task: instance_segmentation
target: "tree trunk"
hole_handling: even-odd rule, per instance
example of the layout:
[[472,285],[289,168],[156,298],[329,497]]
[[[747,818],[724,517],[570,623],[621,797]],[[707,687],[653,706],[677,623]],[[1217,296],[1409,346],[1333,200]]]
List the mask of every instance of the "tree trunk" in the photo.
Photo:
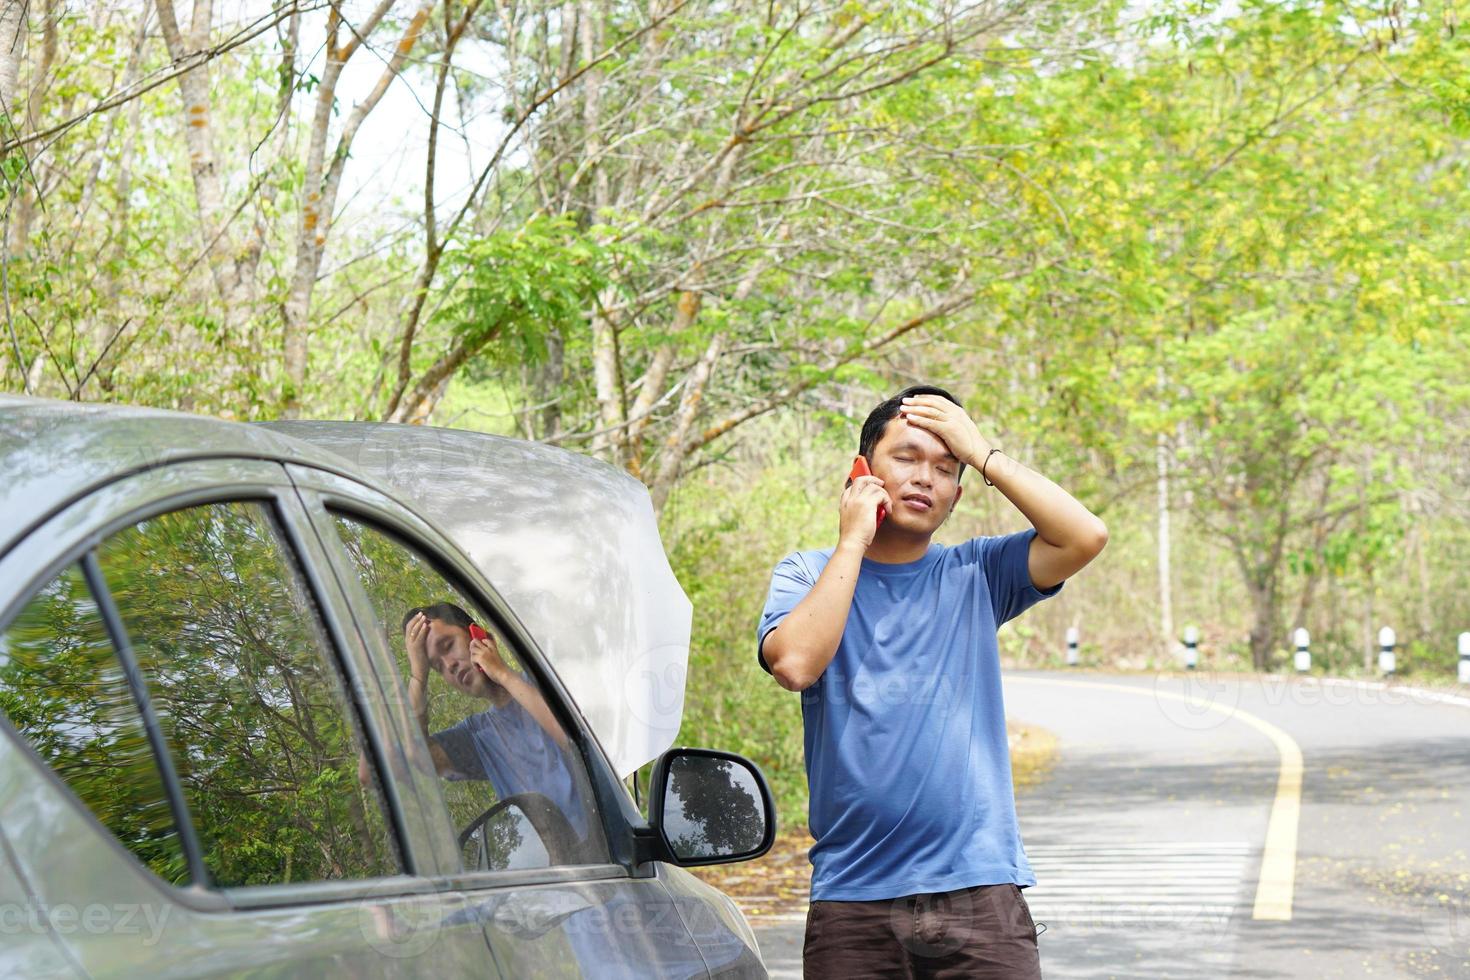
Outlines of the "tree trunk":
[[1271,657],[1279,632],[1279,598],[1274,581],[1265,583],[1251,582],[1249,586],[1252,601],[1253,621],[1250,632],[1250,644],[1253,665],[1256,670],[1264,672],[1271,670]]
[[1363,652],[1363,667],[1365,671],[1370,673],[1374,670],[1376,650],[1375,639],[1375,631],[1373,623],[1375,612],[1373,597],[1373,578],[1371,570],[1364,583],[1363,628],[1362,632]]
[[625,391],[622,383],[616,325],[603,311],[615,300],[611,290],[604,290],[597,298],[597,308],[591,318],[594,384],[599,409],[600,431],[591,444],[592,452],[605,458],[614,465],[623,467],[625,458],[626,436],[623,427],[626,421]]
[[1313,571],[1309,573],[1303,587],[1296,611],[1290,627],[1294,629],[1307,626],[1310,608],[1315,597],[1317,587],[1323,576],[1323,571],[1315,566]]
[[24,53],[26,0],[0,0],[0,107],[10,119],[13,126],[18,116],[14,108],[20,61]]
[[307,372],[309,312],[314,286],[319,275],[342,176],[356,134],[398,74],[416,42],[435,0],[426,0],[415,11],[372,90],[347,114],[330,160],[326,158],[329,124],[339,107],[336,86],[347,63],[392,7],[394,0],[383,0],[361,25],[351,28],[351,39],[339,45],[336,8],[329,14],[326,66],[318,86],[317,103],[310,136],[297,232],[296,259],[289,291],[282,309],[283,371],[283,418],[298,416]]
[[[452,25],[446,23],[446,34],[440,56],[429,123],[424,178],[424,256],[414,283],[400,307],[403,311],[396,380],[391,388],[384,415],[390,417],[395,413],[410,381],[413,344],[424,308],[445,248],[437,223],[435,180],[441,116],[453,52],[482,1],[475,0],[463,9],[460,20]],[[452,233],[475,200],[476,194],[473,189],[458,214],[445,229],[446,236]],[[376,397],[377,381],[367,404]],[[446,22],[450,11],[450,3],[446,0]]]
[[1164,656],[1171,656],[1176,644],[1172,602],[1171,537],[1168,450],[1166,437],[1161,432],[1157,438],[1156,453],[1158,517],[1158,563],[1160,610],[1160,627]]
[[411,381],[413,344],[427,299],[429,288],[436,274],[443,252],[441,247],[430,247],[416,275],[414,284],[404,299],[403,329],[399,344],[396,373],[397,377],[384,410],[384,417],[391,419],[396,413]]
[[661,511],[681,471],[685,459],[696,447],[691,444],[690,436],[716,363],[722,352],[724,339],[722,334],[716,333],[711,339],[704,353],[689,377],[681,397],[674,430],[665,443],[658,472],[651,488],[651,494],[655,511]]
[[[639,477],[644,460],[643,436],[651,420],[653,407],[657,404],[676,352],[676,341],[671,339],[656,350],[643,379],[640,391],[630,411],[627,439],[629,470]],[[686,290],[679,293],[675,306],[675,315],[670,331],[671,338],[678,338],[692,326],[702,306],[703,294]]]
[[425,425],[435,409],[446,393],[453,376],[452,372],[445,374],[431,392],[418,402],[412,413],[407,416],[405,420],[408,424],[417,425]]
[[499,334],[499,326],[476,337],[473,342],[462,336],[455,339],[451,346],[420,378],[412,389],[385,419],[390,422],[421,422],[441,397],[451,376],[475,354]]
[[[142,99],[133,99],[123,117],[123,140],[115,165],[114,196],[117,202],[110,224],[110,261],[102,263],[103,267],[123,268],[128,246],[126,230],[131,206],[132,180],[132,166],[141,125]],[[139,29],[134,39],[134,49],[124,74],[124,85],[131,85],[138,76],[144,51],[148,43],[147,30],[149,18],[146,13],[139,20]],[[115,275],[108,273],[104,289],[110,303],[116,305],[122,284]],[[111,374],[110,370],[99,368],[98,374],[105,377]],[[98,341],[105,343],[105,339],[99,326]]]
[[[201,64],[178,75],[186,147],[200,225],[200,236],[210,272],[223,305],[223,318],[228,325],[238,322],[248,311],[247,291],[236,263],[234,243],[225,226],[223,195],[214,147],[208,69]],[[155,0],[161,29],[170,58],[176,63],[186,60],[208,49],[212,20],[212,0],[195,0],[189,34],[185,36],[178,25],[172,0]]]
[[[1428,543],[1423,523],[1416,523],[1414,531],[1415,547],[1419,585],[1419,631],[1422,638],[1432,642],[1433,622],[1433,583],[1428,560]],[[1420,521],[1427,520],[1427,515],[1423,515]]]
[[537,371],[537,403],[543,405],[540,430],[540,438],[552,440],[561,435],[562,413],[559,399],[564,381],[565,344],[561,331],[553,327],[546,336],[547,358]]
[[28,369],[25,373],[24,389],[26,393],[33,394],[37,392],[44,373],[46,359],[44,351],[38,350]]
[[[592,441],[590,449],[620,468],[625,464],[627,437],[623,427],[627,418],[626,392],[623,385],[617,335],[618,323],[605,312],[617,299],[610,288],[599,295],[591,319],[594,383],[602,431]],[[609,184],[607,171],[601,160],[602,142],[601,98],[604,71],[596,66],[585,75],[582,85],[583,160],[588,160],[591,196],[587,215],[595,222],[599,210],[608,204]],[[579,5],[578,18],[579,44],[584,58],[593,58],[602,48],[602,16],[593,0],[585,0]]]
[[[38,131],[44,99],[50,86],[51,74],[57,52],[59,11],[55,0],[48,0],[40,14],[42,41],[38,59],[31,69],[28,80],[29,89],[23,113],[15,111],[10,95],[6,97],[4,108],[17,135],[27,135]],[[9,231],[11,254],[19,255],[26,250],[38,203],[38,184],[45,178],[37,172],[32,178],[19,180]],[[5,32],[0,43],[13,42],[16,46],[13,53],[18,61],[24,47],[20,39]],[[23,32],[27,26],[23,17],[18,28]],[[39,153],[35,165],[39,171]],[[21,4],[23,15],[27,5]],[[12,93],[16,82],[12,78]]]
[[[587,73],[583,82],[583,131],[585,135],[583,155],[591,164],[593,219],[598,221],[597,212],[609,204],[609,176],[606,167],[602,165],[603,139],[601,108],[604,69],[600,65]],[[593,58],[603,50],[604,34],[603,19],[605,15],[592,0],[585,0],[580,6],[578,23],[579,41],[584,57]]]

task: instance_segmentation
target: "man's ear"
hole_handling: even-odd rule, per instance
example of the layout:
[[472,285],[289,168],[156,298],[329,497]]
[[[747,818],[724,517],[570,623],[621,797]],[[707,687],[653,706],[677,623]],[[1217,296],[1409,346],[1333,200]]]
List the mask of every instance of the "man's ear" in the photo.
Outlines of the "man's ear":
[[957,486],[955,497],[951,504],[948,512],[946,515],[945,520],[952,515],[956,505],[958,504],[963,494],[963,486]]

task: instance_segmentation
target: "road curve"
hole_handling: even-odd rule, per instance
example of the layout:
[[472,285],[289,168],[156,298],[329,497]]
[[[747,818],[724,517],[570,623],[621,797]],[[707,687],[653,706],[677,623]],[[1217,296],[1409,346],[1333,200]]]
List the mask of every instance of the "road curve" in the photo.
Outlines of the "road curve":
[[[1463,690],[1449,703],[1407,691],[1335,681],[1228,674],[1115,675],[1077,671],[1007,671],[1004,676],[1007,717],[1049,729],[1058,736],[1059,759],[1049,779],[1017,795],[1023,838],[1039,882],[1026,896],[1039,925],[1043,974],[1053,978],[1470,978],[1470,701]],[[786,920],[757,928],[773,977],[800,977],[801,923]]]
[[1211,674],[1139,676],[1020,671],[1004,675],[1007,717],[1048,728],[1059,737],[1059,761],[1049,780],[1017,796],[1023,838],[1039,882],[1026,893],[1035,918],[1047,926],[1040,941],[1046,977],[1470,977],[1470,709],[1402,691],[1307,679]]

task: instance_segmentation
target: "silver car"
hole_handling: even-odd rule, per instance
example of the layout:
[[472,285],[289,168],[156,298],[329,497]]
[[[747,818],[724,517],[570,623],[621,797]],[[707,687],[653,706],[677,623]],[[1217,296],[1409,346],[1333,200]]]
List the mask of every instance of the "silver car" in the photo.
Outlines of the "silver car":
[[[238,424],[162,411],[0,396],[0,954],[0,976],[250,976],[766,977],[752,931],[732,901],[681,868],[753,858],[769,849],[776,829],[771,793],[754,763],[717,750],[670,748],[681,714],[691,609],[664,558],[646,491],[615,468],[563,450],[473,433],[364,423]],[[632,773],[655,758],[644,817]]]

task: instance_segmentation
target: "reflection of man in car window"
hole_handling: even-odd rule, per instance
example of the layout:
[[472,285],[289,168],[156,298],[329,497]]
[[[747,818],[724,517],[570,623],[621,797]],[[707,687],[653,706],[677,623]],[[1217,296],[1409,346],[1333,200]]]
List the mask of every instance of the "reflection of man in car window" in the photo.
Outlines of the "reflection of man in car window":
[[[448,603],[412,608],[404,615],[403,626],[410,670],[409,695],[414,714],[424,733],[437,771],[448,779],[488,779],[501,799],[521,793],[543,794],[561,810],[580,838],[587,835],[587,818],[565,753],[571,749],[566,733],[524,670],[514,670],[506,663],[492,634],[472,638],[473,621],[461,607]],[[428,674],[431,669],[440,674],[451,687],[465,695],[490,702],[490,706],[437,733],[428,732]]]

